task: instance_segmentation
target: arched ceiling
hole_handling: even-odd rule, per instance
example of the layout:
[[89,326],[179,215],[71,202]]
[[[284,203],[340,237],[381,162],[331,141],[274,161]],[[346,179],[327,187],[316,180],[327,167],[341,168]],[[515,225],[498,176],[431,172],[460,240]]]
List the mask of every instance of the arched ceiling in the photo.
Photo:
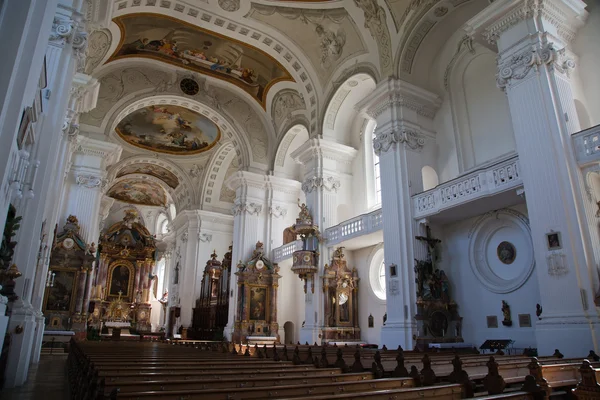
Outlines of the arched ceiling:
[[[298,138],[325,135],[343,142],[348,140],[337,133],[350,131],[354,118],[351,103],[368,91],[382,78],[393,75],[425,86],[437,52],[468,16],[488,0],[90,0],[89,16],[93,32],[89,35],[85,72],[97,78],[101,84],[96,108],[80,117],[80,129],[85,133],[123,144],[125,158],[150,157],[166,160],[177,168],[176,180],[161,168],[132,164],[112,174],[113,184],[135,189],[143,183],[160,185],[166,196],[146,202],[172,202],[180,209],[187,207],[226,202],[231,193],[209,193],[209,182],[235,168],[264,173],[283,168],[284,147],[295,146]],[[215,168],[228,168],[220,174],[208,171]],[[361,77],[352,88],[353,77]],[[291,133],[299,127],[303,135]],[[143,178],[140,183],[132,181],[134,177]],[[285,167],[281,172],[291,174]]]

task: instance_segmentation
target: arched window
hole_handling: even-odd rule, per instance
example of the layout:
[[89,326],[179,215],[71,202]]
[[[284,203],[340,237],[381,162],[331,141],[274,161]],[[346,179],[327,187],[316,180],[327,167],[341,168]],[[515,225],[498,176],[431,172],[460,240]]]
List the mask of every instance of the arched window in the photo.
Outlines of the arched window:
[[168,227],[169,221],[167,217],[164,213],[161,213],[157,218],[157,233],[162,234],[166,234],[169,232]]
[[371,258],[370,262],[369,273],[369,279],[371,288],[374,295],[380,300],[385,301],[386,299],[386,275],[384,259],[384,252],[383,247],[376,250]]

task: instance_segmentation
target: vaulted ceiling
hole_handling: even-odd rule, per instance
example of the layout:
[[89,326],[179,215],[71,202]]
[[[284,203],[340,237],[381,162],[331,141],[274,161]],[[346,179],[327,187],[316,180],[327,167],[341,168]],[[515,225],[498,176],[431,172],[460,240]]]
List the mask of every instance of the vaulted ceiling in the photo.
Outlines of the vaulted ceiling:
[[[414,68],[419,59],[430,64],[445,41],[463,23],[487,4],[486,0],[189,0],[93,0],[90,12],[93,30],[89,38],[86,72],[98,79],[101,85],[96,108],[80,118],[82,132],[120,143],[124,149],[120,168],[111,170],[112,186],[107,189],[107,196],[134,203],[131,196],[116,194],[112,187],[133,191],[148,205],[173,202],[180,208],[196,206],[224,208],[232,195],[218,183],[216,167],[224,177],[232,168],[264,172],[276,170],[285,164],[286,151],[300,128],[308,136],[322,135],[331,128],[327,115],[349,79],[358,75],[377,82],[384,77],[394,75],[424,86],[429,85],[429,68]],[[148,163],[153,157],[164,160],[162,167]],[[145,197],[143,187],[155,192]],[[289,169],[286,176],[294,176]]]

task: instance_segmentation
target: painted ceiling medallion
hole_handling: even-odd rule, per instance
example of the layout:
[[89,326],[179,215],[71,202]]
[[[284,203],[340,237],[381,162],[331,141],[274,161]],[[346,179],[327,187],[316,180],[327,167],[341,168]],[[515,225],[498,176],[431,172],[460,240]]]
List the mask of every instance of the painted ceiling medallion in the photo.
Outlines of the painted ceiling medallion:
[[218,0],[218,3],[221,8],[226,11],[230,12],[234,12],[240,9],[240,0]]
[[152,181],[132,178],[130,179],[125,179],[118,182],[109,189],[108,196],[117,200],[132,204],[152,206],[166,206],[166,194],[164,190],[160,185]]
[[163,167],[156,165],[152,164],[140,163],[135,163],[124,167],[119,171],[116,177],[119,178],[127,175],[134,174],[144,174],[152,176],[163,181],[169,186],[174,189],[179,185],[179,181],[176,175],[170,171]]
[[220,138],[220,129],[211,121],[202,115],[183,107],[171,105],[156,105],[142,108],[131,113],[120,122],[115,129],[118,135],[127,142],[139,148],[168,154],[185,155],[197,154],[208,150],[214,146]]
[[113,20],[120,28],[121,38],[116,50],[107,62],[130,57],[141,57],[159,60],[230,82],[241,88],[253,96],[264,108],[268,91],[271,86],[280,81],[294,81],[288,71],[277,61],[265,53],[249,45],[173,18],[149,13],[136,13],[118,17]]

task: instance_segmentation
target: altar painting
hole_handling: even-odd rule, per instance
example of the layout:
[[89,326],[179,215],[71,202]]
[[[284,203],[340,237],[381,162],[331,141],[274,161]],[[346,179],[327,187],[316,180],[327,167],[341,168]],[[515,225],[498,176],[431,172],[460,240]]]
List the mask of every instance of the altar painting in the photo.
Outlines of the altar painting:
[[[148,106],[135,111],[128,115],[120,121],[115,130],[120,137],[127,142],[137,147],[166,154],[187,155],[197,154],[208,150],[214,146],[220,138],[220,130],[212,121],[200,114],[183,107],[171,105],[162,105],[158,106]],[[157,170],[152,173],[162,173]]]
[[51,269],[51,273],[54,274],[53,282],[53,286],[47,288],[44,310],[54,312],[69,313],[73,311],[74,287],[75,279],[77,272],[57,269]]
[[150,181],[138,179],[125,179],[112,186],[108,192],[108,196],[120,201],[133,204],[152,206],[166,206],[166,195],[164,189],[157,183]]
[[110,281],[109,292],[109,297],[117,297],[121,296],[126,299],[130,298],[133,280],[134,273],[133,268],[124,264],[115,264],[111,269],[109,277]]
[[250,320],[262,321],[266,320],[267,291],[266,287],[252,287],[250,290],[250,305],[249,303],[250,311],[249,309]]
[[169,186],[174,189],[179,185],[179,181],[176,175],[170,171],[163,167],[157,165],[151,164],[139,163],[135,163],[124,167],[117,173],[117,178],[132,174],[144,174],[152,176],[165,182]]
[[121,33],[120,43],[108,62],[128,57],[142,57],[160,60],[233,83],[250,94],[265,107],[267,93],[270,87],[280,81],[293,81],[292,77],[280,63],[265,53],[245,43],[232,39],[173,18],[150,13],[137,13],[116,18],[112,20],[119,26]]

